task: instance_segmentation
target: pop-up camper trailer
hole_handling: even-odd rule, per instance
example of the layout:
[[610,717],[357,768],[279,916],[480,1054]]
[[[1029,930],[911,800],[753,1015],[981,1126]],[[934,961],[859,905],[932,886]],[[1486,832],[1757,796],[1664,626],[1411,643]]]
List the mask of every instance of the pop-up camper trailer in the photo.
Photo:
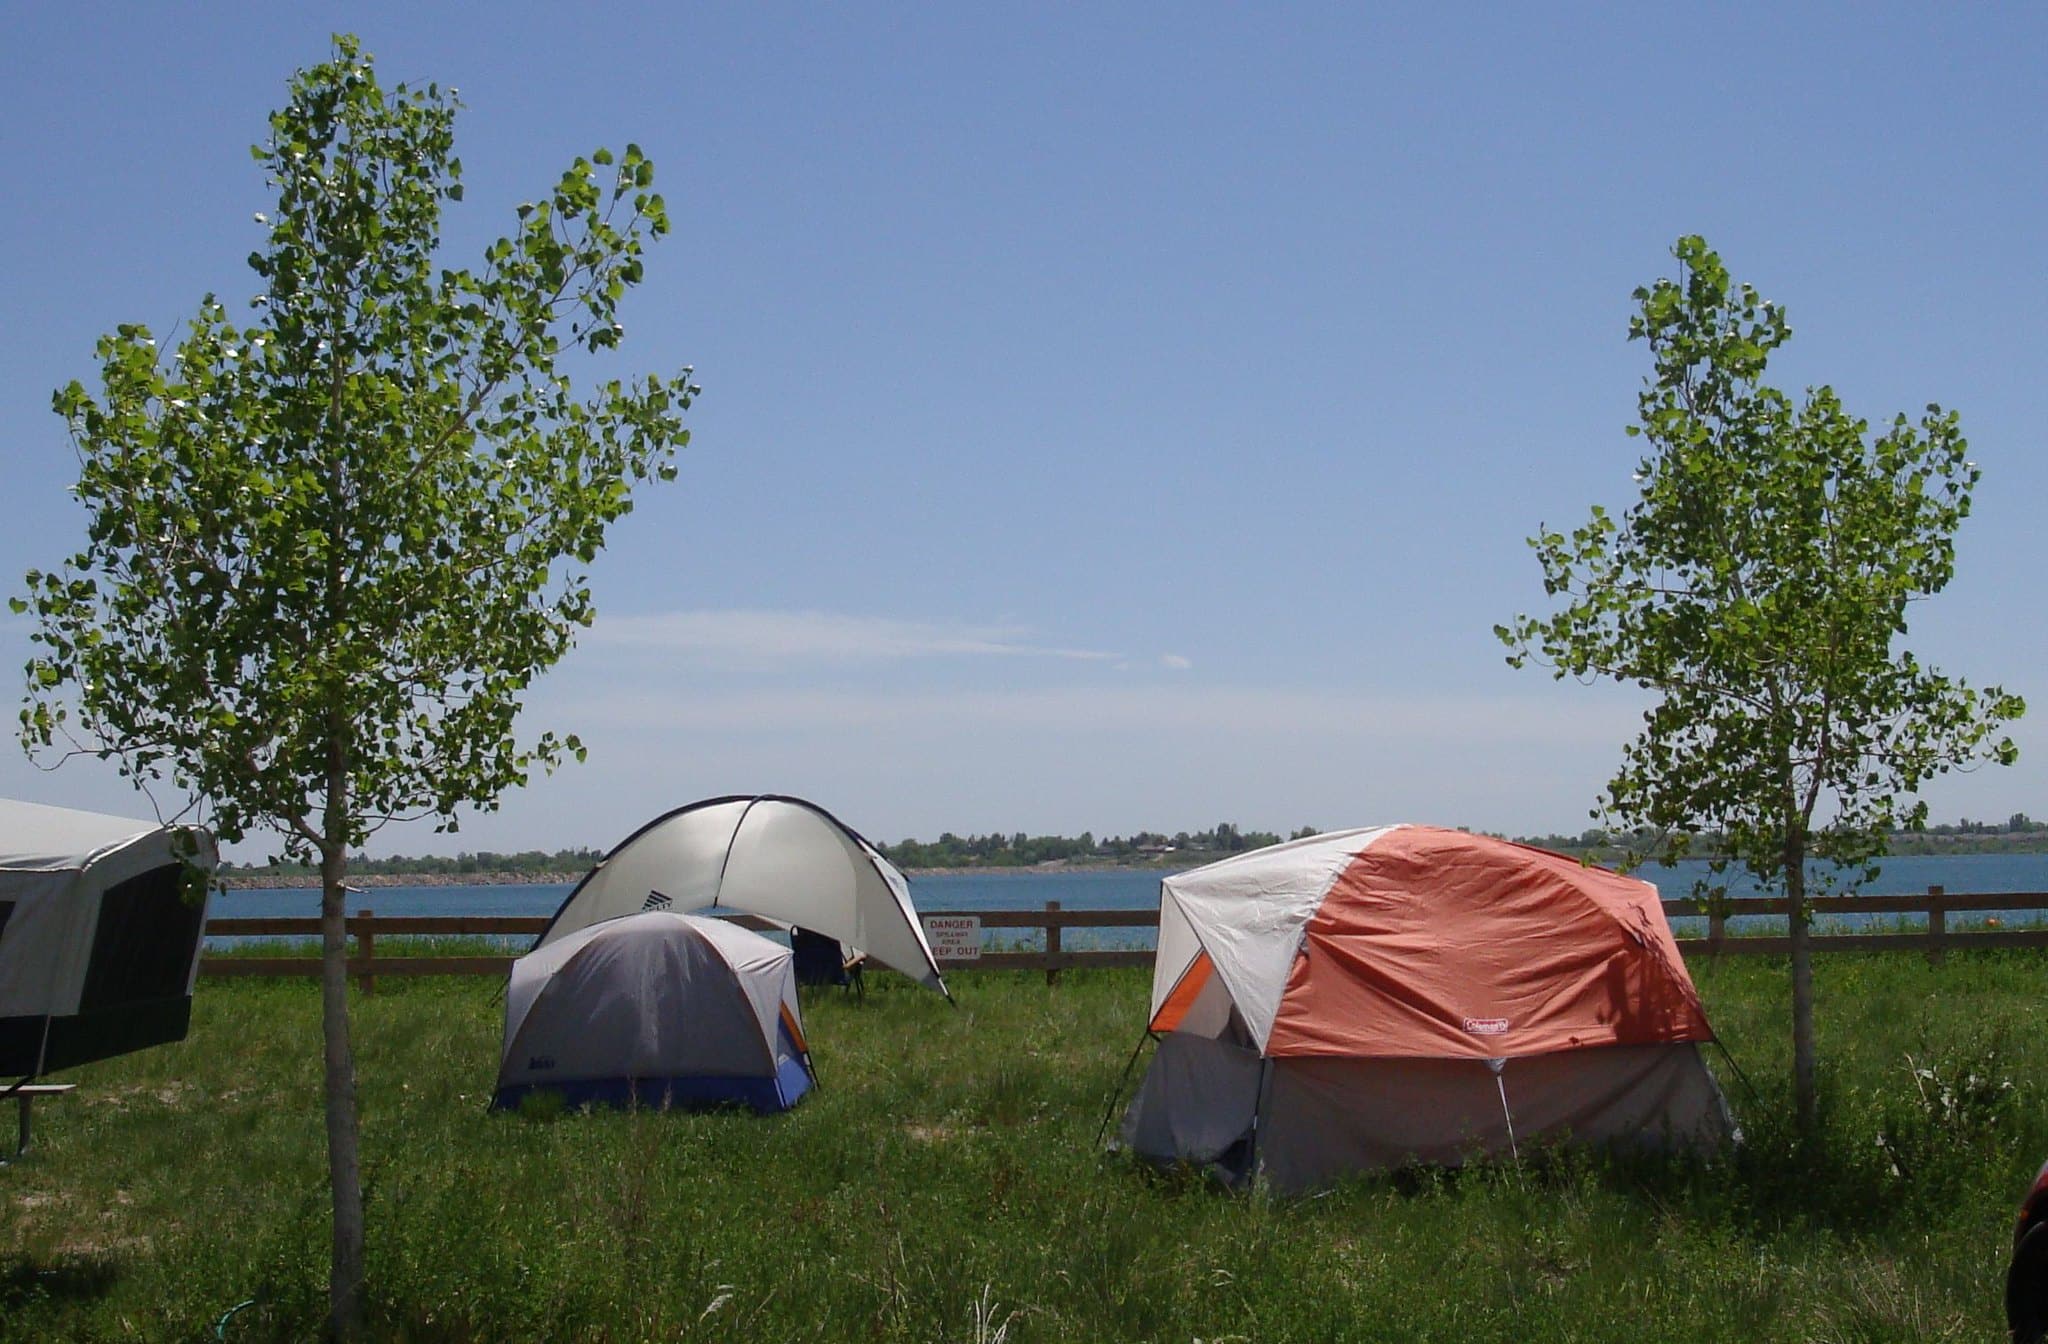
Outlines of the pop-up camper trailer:
[[205,831],[0,799],[0,1078],[27,1078],[183,1038],[188,1027],[205,913],[204,898],[188,899],[193,869],[209,874],[218,859],[213,839]]

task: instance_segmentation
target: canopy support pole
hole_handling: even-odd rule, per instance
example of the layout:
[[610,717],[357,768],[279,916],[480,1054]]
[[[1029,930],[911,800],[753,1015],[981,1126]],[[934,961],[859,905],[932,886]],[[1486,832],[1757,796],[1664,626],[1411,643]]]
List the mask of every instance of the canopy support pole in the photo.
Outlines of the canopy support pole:
[[723,881],[737,837],[753,807],[763,799],[760,795],[748,800],[727,838],[713,892],[712,907],[717,907],[721,902]]

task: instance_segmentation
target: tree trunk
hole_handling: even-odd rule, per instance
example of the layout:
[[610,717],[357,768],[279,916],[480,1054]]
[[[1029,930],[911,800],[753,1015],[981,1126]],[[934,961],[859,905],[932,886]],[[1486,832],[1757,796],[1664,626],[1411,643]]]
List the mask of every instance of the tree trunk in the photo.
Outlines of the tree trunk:
[[[322,846],[322,1011],[325,1113],[332,1206],[329,1333],[334,1340],[351,1341],[362,1338],[362,1288],[364,1277],[364,1217],[361,1187],[355,1080],[349,1032],[345,910],[346,847],[331,841]],[[330,813],[338,800],[330,779]]]
[[1817,1055],[1814,1033],[1814,992],[1811,961],[1810,912],[1807,906],[1802,855],[1797,862],[1787,864],[1786,874],[1792,989],[1793,1067],[1795,1113],[1800,1132],[1811,1133],[1818,1123]]

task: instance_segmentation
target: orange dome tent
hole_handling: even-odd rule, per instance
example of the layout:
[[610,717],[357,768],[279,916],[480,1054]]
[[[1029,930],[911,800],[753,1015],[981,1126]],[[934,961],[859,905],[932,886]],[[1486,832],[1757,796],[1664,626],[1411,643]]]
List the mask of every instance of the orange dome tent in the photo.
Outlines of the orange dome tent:
[[1328,834],[1264,849],[1164,879],[1149,1028],[1159,1048],[1122,1125],[1125,1143],[1153,1160],[1211,1163],[1231,1178],[1257,1175],[1280,1189],[1311,1188],[1352,1170],[1507,1152],[1532,1139],[1635,1140],[1662,1145],[1717,1145],[1734,1131],[1724,1100],[1697,1048],[1714,1037],[1651,885],[1562,855],[1459,831],[1406,825]]

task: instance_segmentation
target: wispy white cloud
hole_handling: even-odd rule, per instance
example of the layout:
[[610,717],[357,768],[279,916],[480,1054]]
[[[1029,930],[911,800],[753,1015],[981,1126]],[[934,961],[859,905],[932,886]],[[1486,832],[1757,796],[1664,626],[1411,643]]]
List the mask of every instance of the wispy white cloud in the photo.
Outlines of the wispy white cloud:
[[880,729],[913,735],[927,732],[958,741],[988,730],[1074,731],[1099,739],[1159,733],[1198,734],[1217,740],[1279,736],[1322,741],[1417,740],[1456,743],[1517,741],[1522,743],[1619,742],[1627,737],[1640,708],[1625,696],[1590,697],[1573,706],[1548,697],[1483,695],[1406,696],[1347,691],[1117,684],[1026,690],[940,691],[825,689],[704,690],[683,697],[635,689],[565,697],[557,708],[580,721],[723,735]]
[[1110,662],[1119,654],[1041,643],[1028,628],[1012,625],[943,624],[813,611],[735,610],[702,610],[601,618],[585,638],[589,644],[645,649],[723,661],[810,659],[821,661],[888,661],[948,657],[1021,657]]
[[1169,653],[1161,656],[1160,661],[1161,665],[1170,670],[1181,671],[1190,670],[1193,666],[1192,660],[1182,655]]
[[1111,678],[1040,687],[797,686],[689,687],[552,682],[534,712],[552,726],[576,731],[590,748],[590,766],[546,787],[589,791],[590,803],[532,805],[557,830],[583,806],[599,831],[656,800],[760,789],[827,799],[866,831],[891,837],[995,827],[1077,832],[1184,826],[1224,817],[1264,828],[1425,820],[1528,832],[1578,827],[1641,711],[1626,694],[1489,691],[1414,693],[1347,688],[1216,686],[1156,671],[1147,679]]

